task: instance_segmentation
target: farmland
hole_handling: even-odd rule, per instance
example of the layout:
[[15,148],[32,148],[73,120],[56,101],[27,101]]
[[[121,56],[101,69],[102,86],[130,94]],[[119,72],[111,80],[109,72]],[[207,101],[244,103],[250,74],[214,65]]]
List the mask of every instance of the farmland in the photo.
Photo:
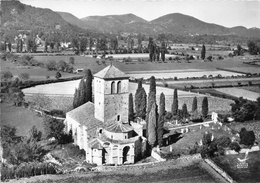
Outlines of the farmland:
[[239,88],[216,88],[218,89],[214,89],[220,92],[225,93],[229,95],[232,95],[236,97],[242,97],[249,100],[256,101],[257,98],[260,97],[260,93],[254,92]]

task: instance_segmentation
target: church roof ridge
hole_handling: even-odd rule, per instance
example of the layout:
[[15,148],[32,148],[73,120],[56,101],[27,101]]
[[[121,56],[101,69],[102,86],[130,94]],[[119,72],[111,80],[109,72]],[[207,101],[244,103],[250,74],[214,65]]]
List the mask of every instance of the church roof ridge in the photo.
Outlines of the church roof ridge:
[[106,67],[100,71],[98,73],[94,74],[94,77],[102,78],[103,79],[118,78],[129,78],[129,76],[128,76],[123,72],[116,67],[112,64],[110,64],[110,65]]

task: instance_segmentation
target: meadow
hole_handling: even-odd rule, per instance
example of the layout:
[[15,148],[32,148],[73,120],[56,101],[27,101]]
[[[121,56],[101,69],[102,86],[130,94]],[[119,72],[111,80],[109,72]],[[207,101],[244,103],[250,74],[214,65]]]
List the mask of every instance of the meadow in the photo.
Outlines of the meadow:
[[243,159],[244,159],[245,155],[244,153],[239,154],[235,155],[230,155],[218,157],[213,158],[212,160],[226,172],[231,176],[234,180],[235,181],[239,183],[259,182],[260,178],[260,173],[259,175],[260,169],[260,158],[259,160],[260,155],[260,151],[254,151],[256,152],[251,152],[248,154],[248,158],[246,161],[247,164],[248,162],[248,168],[244,169],[238,169],[237,167],[237,163],[239,163],[238,158]]
[[36,113],[26,108],[13,106],[12,104],[8,103],[0,103],[1,111],[1,126],[7,125],[9,126],[16,127],[18,136],[25,136],[29,134],[29,130],[35,125],[37,129],[43,132],[44,131],[43,122],[43,118],[38,116]]
[[241,88],[216,88],[215,90],[226,94],[234,96],[240,98],[238,97],[242,97],[249,100],[256,101],[257,98],[260,97],[260,93],[255,92],[246,90]]

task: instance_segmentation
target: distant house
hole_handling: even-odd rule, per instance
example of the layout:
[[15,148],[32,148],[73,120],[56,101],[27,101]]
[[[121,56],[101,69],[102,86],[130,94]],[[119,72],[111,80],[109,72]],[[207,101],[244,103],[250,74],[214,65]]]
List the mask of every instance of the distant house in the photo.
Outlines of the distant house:
[[120,164],[133,163],[139,159],[145,154],[147,141],[145,137],[143,137],[143,125],[138,123],[129,122],[128,115],[128,99],[129,93],[128,91],[129,77],[114,66],[110,65],[94,75],[94,99],[95,103],[89,102],[82,105],[67,113],[65,122],[66,131],[72,133],[75,144],[79,146],[80,149],[84,149],[86,153],[86,161],[90,163],[94,163],[98,165],[107,164]]

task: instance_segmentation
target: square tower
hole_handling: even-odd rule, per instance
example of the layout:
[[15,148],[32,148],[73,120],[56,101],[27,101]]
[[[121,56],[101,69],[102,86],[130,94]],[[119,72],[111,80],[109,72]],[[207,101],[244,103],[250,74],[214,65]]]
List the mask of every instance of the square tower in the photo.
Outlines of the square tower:
[[94,75],[94,91],[95,113],[95,118],[101,121],[106,124],[109,124],[115,122],[128,123],[128,100],[129,94],[128,90],[129,80],[129,76],[128,76],[113,65],[109,65],[109,66],[105,68],[99,72]]

